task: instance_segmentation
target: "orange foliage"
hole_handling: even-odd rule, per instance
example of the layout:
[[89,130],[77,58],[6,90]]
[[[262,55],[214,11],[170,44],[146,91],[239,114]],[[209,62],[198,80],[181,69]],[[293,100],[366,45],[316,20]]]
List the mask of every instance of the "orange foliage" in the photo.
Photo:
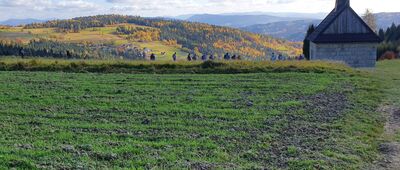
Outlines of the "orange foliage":
[[178,45],[177,40],[169,39],[171,40],[163,40],[163,41],[165,45],[176,46]]
[[235,42],[225,42],[221,40],[217,40],[219,41],[214,42],[213,46],[216,48],[220,49],[224,49],[223,50],[228,52],[229,51],[234,51],[236,50],[236,46]]
[[241,47],[239,52],[243,54],[246,54],[248,56],[265,56],[264,52],[259,51],[259,50],[248,47]]
[[136,41],[149,42],[154,41],[158,41],[160,38],[160,32],[157,30],[147,30],[145,31],[137,31],[127,37],[127,39]]
[[396,54],[395,53],[391,51],[388,51],[386,52],[381,56],[379,60],[391,60],[396,59]]

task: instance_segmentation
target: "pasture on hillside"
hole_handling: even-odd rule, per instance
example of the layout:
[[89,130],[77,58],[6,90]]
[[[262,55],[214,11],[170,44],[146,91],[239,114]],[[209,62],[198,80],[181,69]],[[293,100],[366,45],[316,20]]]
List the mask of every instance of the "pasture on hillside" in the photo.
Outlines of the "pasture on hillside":
[[179,45],[169,45],[164,42],[160,41],[145,42],[141,41],[130,41],[126,39],[123,35],[116,35],[115,33],[118,26],[128,25],[135,28],[147,28],[149,27],[134,25],[136,24],[120,24],[116,25],[110,25],[105,27],[93,28],[87,28],[83,30],[78,33],[68,32],[57,32],[55,28],[46,28],[24,29],[21,27],[13,27],[5,29],[0,29],[0,39],[7,40],[17,40],[26,43],[33,39],[42,38],[50,40],[63,42],[66,43],[72,43],[85,44],[89,43],[98,44],[108,44],[116,46],[127,44],[133,44],[141,49],[148,49],[152,53],[157,54],[157,60],[164,61],[168,61],[172,60],[172,55],[176,52],[179,60],[186,60],[187,53],[182,51],[182,47]]
[[[375,109],[385,97],[380,89],[383,85],[367,72],[335,70],[323,67],[327,71],[296,71],[296,66],[287,66],[291,69],[266,72],[262,71],[245,74],[168,74],[84,73],[5,71],[0,72],[0,160],[0,168],[20,168],[79,169],[96,168],[179,169],[183,168],[200,169],[240,168],[297,169],[357,169],[367,166],[379,158],[378,144],[383,130],[383,118]],[[268,65],[269,70],[278,67],[279,63],[274,65]],[[243,65],[255,70],[251,65]]]

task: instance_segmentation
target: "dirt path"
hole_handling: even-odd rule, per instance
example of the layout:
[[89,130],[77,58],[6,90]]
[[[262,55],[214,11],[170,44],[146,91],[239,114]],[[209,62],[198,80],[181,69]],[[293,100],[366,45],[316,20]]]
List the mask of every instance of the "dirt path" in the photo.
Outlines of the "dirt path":
[[400,143],[395,141],[394,137],[396,133],[400,131],[400,108],[398,108],[390,106],[383,106],[385,107],[381,107],[380,112],[385,113],[387,116],[387,121],[385,125],[385,136],[390,137],[392,142],[384,143],[379,146],[380,152],[381,152],[383,157],[381,161],[377,163],[377,165],[376,169],[389,170],[399,170],[400,168]]

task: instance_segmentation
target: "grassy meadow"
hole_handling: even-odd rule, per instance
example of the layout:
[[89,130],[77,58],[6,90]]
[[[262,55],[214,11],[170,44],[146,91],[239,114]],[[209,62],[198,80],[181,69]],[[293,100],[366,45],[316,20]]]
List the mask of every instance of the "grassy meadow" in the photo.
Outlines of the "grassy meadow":
[[[393,81],[392,90],[384,91],[382,81],[376,77],[385,72],[398,72],[398,64],[387,62],[379,63],[376,71],[352,70],[342,65],[316,62],[294,62],[266,63],[262,62],[182,63],[159,62],[153,63],[127,62],[123,65],[117,61],[72,61],[7,59],[0,62],[0,116],[0,168],[35,169],[108,169],[112,168],[145,169],[329,169],[359,169],[371,163],[379,157],[378,140],[383,132],[383,118],[376,110],[382,101],[394,100],[396,96],[387,95],[397,91]],[[107,65],[111,71],[104,73],[91,69]],[[147,71],[140,72],[125,68],[140,68]],[[66,70],[72,66],[80,69]],[[398,81],[395,75],[389,79]]]

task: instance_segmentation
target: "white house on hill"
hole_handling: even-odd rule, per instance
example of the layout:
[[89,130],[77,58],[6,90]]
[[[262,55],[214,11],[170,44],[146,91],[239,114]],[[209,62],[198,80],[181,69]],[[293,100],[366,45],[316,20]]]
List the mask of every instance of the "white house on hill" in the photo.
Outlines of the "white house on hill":
[[308,38],[310,41],[310,60],[325,60],[342,61],[353,67],[375,67],[377,51],[377,45],[382,41],[379,37],[362,19],[350,6],[350,0],[336,0],[336,7],[318,26],[315,30]]

